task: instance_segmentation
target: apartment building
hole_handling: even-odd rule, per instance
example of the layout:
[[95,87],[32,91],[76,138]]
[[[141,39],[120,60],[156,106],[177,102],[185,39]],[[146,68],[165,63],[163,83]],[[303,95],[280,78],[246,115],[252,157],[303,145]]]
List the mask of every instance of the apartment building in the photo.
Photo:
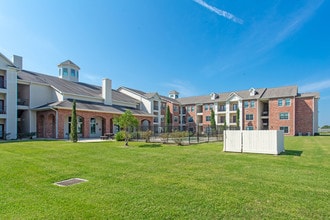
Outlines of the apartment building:
[[210,118],[211,116],[210,109],[214,109],[216,125],[228,129],[261,130],[283,130],[286,135],[312,135],[317,132],[318,126],[318,107],[319,93],[298,93],[298,86],[285,86],[287,87],[269,88],[261,88],[257,89],[251,88],[247,90],[223,93],[211,93],[210,95],[193,97],[180,98],[176,99],[181,103],[181,107],[187,110],[188,123],[185,124],[191,129],[195,129],[200,132],[204,132],[206,128],[210,125]]
[[26,70],[23,69],[23,58],[18,56],[13,56],[13,62],[0,53],[0,132],[1,138],[15,139],[21,134],[35,132],[37,137],[42,138],[68,138],[70,133],[71,115],[73,100],[76,100],[76,105],[78,121],[78,130],[79,136],[84,138],[99,137],[107,133],[115,133],[119,128],[113,123],[113,119],[123,114],[126,110],[130,110],[142,125],[148,126],[152,124],[154,116],[143,110],[140,110],[141,102],[116,90],[112,89],[112,81],[109,79],[102,79],[102,86],[93,85],[79,82],[80,67],[69,60],[65,61],[58,65],[58,77],[48,75]]
[[174,130],[189,130],[203,133],[208,131],[211,121],[211,114],[213,110],[217,128],[253,130],[283,130],[286,135],[313,135],[318,130],[318,107],[319,93],[298,93],[298,86],[290,86],[274,88],[251,88],[247,90],[219,93],[212,92],[210,95],[179,98],[179,93],[171,90],[167,96],[162,96],[156,92],[148,93],[123,86],[114,91],[111,79],[103,79],[100,86],[79,82],[80,67],[68,59],[58,65],[58,77],[52,76],[23,69],[23,58],[15,55],[11,61],[0,53],[0,139],[15,139],[20,134],[35,132],[37,137],[44,138],[68,138],[70,132],[72,101],[76,100],[77,104],[78,126],[79,137],[98,137],[108,133],[115,133],[119,130],[112,121],[128,109],[138,118],[140,125],[146,129],[152,128],[155,133],[165,132],[165,116],[168,108],[170,113],[170,124]]

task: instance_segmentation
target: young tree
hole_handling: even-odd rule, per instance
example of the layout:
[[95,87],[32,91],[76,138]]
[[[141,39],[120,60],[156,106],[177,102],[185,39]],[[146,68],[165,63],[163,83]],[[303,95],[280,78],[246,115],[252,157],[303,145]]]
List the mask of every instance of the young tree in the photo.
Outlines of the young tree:
[[171,115],[169,106],[167,106],[165,118],[165,124],[166,122],[165,127],[165,131],[166,133],[170,131],[169,130],[171,123]]
[[236,123],[237,129],[240,125],[240,112],[239,108],[237,108],[236,113]]
[[216,129],[215,114],[213,109],[211,109],[211,119],[210,124],[211,122],[211,127],[212,131],[215,131]]
[[76,107],[76,102],[77,101],[73,100],[72,110],[71,121],[71,125],[70,130],[71,128],[70,136],[70,140],[73,142],[77,142],[78,138],[77,129],[77,124]]
[[121,116],[114,119],[114,124],[119,125],[123,132],[125,141],[125,146],[128,146],[129,135],[130,130],[137,127],[138,125],[138,120],[133,116],[131,111],[130,110],[126,110],[124,114],[121,115]]

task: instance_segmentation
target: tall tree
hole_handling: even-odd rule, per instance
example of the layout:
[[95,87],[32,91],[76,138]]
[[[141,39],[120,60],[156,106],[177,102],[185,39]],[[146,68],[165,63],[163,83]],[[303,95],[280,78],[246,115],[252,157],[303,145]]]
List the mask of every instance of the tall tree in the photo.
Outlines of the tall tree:
[[215,115],[213,108],[211,110],[211,119],[210,124],[211,122],[211,127],[212,131],[215,131],[216,128]]
[[78,138],[77,128],[77,124],[76,107],[76,102],[77,101],[73,100],[72,111],[71,120],[71,124],[70,131],[71,129],[70,136],[70,140],[73,142],[77,142]]
[[130,131],[131,131],[139,125],[138,121],[135,116],[134,117],[132,113],[130,110],[126,110],[125,113],[118,117],[114,119],[114,123],[117,125],[119,125],[123,132],[125,141],[125,145],[128,146],[128,142],[130,135]]
[[167,106],[165,118],[165,124],[166,122],[165,127],[165,132],[169,132],[170,128],[169,130],[171,123],[171,115],[169,106]]

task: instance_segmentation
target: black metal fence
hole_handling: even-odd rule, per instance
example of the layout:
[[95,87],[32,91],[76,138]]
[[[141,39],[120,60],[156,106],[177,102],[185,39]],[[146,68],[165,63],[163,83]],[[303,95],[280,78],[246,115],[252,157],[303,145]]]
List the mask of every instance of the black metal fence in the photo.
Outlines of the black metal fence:
[[[169,126],[165,127],[167,128],[156,126],[151,126],[147,127],[139,127],[138,129],[131,133],[131,140],[136,141],[142,141],[162,143],[175,143],[179,145],[185,145],[197,143],[212,142],[219,141],[223,141],[223,131],[225,130],[224,126],[218,126],[213,128],[210,126],[187,127]],[[228,127],[225,129],[236,130],[240,128],[234,127]]]

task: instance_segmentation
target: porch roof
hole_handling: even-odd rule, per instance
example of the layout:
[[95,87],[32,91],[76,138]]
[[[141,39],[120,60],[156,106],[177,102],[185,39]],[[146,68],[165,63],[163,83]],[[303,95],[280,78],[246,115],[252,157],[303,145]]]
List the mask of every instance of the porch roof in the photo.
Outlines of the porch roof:
[[[135,115],[150,117],[154,117],[155,116],[144,111],[126,107],[115,105],[105,105],[102,103],[91,102],[85,101],[81,101],[77,100],[76,103],[76,107],[77,111],[88,111],[99,112],[117,114],[123,114],[126,110],[130,110],[134,116]],[[37,111],[49,109],[67,109],[71,110],[72,108],[73,100],[66,100],[62,101],[50,103],[34,108]]]

